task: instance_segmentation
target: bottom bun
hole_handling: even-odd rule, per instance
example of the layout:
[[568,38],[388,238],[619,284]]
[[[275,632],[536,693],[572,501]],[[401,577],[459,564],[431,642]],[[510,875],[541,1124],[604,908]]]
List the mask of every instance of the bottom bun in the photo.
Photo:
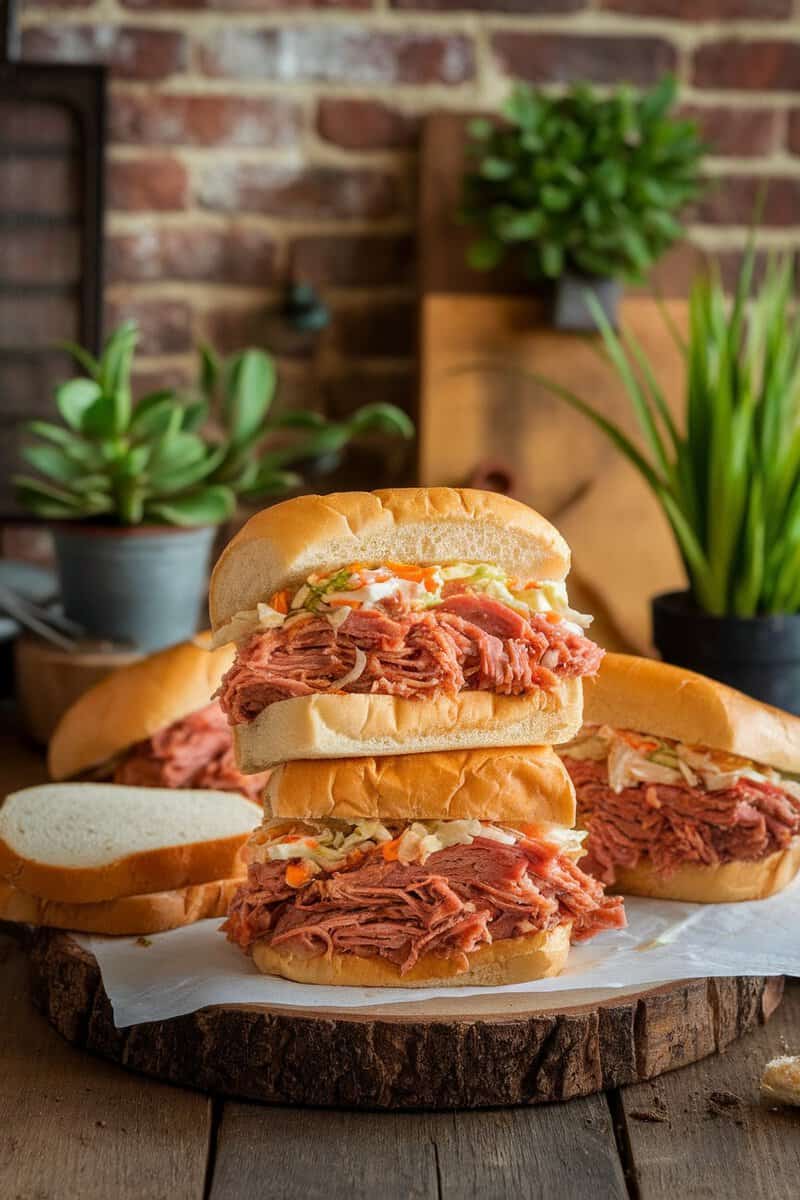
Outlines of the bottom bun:
[[647,861],[640,862],[636,867],[617,869],[614,889],[625,894],[700,903],[723,903],[764,899],[782,890],[793,881],[800,867],[800,837],[796,837],[787,848],[758,861],[736,861],[717,866],[683,866],[667,877],[656,872]]
[[481,947],[468,956],[469,965],[466,971],[461,970],[457,960],[434,955],[423,956],[406,974],[401,975],[397,966],[379,957],[363,957],[352,954],[335,954],[312,957],[298,956],[288,950],[272,947],[263,942],[256,942],[252,952],[253,961],[262,973],[281,976],[300,983],[365,987],[496,986],[529,981],[558,975],[564,968],[570,947],[572,922],[565,922],[552,930],[498,941]]
[[201,919],[225,917],[237,887],[241,887],[241,877],[204,883],[174,890],[126,897],[97,903],[65,903],[49,901],[19,890],[5,881],[0,881],[0,920],[17,923],[71,930],[78,932],[123,936],[153,934],[193,923]]

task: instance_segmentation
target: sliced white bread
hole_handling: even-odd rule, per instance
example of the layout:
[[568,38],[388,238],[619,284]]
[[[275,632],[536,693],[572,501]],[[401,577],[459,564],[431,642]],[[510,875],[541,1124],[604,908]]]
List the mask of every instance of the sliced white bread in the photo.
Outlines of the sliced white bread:
[[0,876],[21,890],[44,899],[68,903],[90,903],[174,889],[241,875],[244,869],[240,853],[250,831],[260,822],[260,808],[238,794],[225,792],[127,787],[109,783],[49,783],[10,794],[0,809]]
[[226,915],[235,892],[242,882],[238,877],[193,885],[178,889],[85,904],[65,903],[47,900],[19,890],[9,883],[0,880],[0,921],[63,929],[87,933],[124,936],[153,934],[193,923],[206,918],[221,918]]

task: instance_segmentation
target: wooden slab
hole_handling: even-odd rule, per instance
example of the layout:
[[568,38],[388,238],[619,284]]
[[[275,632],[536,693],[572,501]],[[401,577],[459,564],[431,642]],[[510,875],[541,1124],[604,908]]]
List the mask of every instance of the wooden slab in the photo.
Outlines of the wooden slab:
[[454,998],[437,1002],[354,1010],[303,1010],[261,1006],[222,1006],[166,1021],[116,1030],[96,962],[69,934],[41,930],[34,938],[31,955],[33,1000],[69,1041],[148,1075],[218,1093],[267,1101],[354,1108],[478,1108],[570,1099],[622,1084],[641,1081],[702,1058],[727,1045],[768,1018],[781,1000],[783,980],[759,978],[685,981],[595,1000],[584,994],[570,1007],[565,996],[546,1002],[524,994]]

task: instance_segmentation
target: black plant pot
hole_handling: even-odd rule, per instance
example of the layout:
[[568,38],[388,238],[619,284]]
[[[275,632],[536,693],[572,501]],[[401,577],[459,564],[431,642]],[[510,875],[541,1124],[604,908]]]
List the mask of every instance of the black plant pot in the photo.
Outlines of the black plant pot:
[[597,333],[597,324],[586,300],[587,290],[595,297],[612,327],[616,329],[618,325],[618,312],[622,289],[620,282],[614,279],[583,275],[568,271],[556,282],[553,309],[553,326],[561,332]]
[[697,608],[686,591],[657,595],[652,601],[653,635],[655,646],[665,661],[696,671],[728,684],[760,700],[800,715],[800,614],[745,618],[712,616]]

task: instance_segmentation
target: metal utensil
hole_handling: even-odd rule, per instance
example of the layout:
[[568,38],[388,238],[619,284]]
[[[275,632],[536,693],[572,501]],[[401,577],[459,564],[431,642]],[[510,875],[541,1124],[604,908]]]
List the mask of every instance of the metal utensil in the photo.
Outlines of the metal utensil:
[[82,635],[83,631],[79,625],[64,616],[51,613],[4,585],[0,585],[0,608],[9,616],[30,630],[51,643],[68,652],[75,652],[78,648],[76,637],[66,635]]

